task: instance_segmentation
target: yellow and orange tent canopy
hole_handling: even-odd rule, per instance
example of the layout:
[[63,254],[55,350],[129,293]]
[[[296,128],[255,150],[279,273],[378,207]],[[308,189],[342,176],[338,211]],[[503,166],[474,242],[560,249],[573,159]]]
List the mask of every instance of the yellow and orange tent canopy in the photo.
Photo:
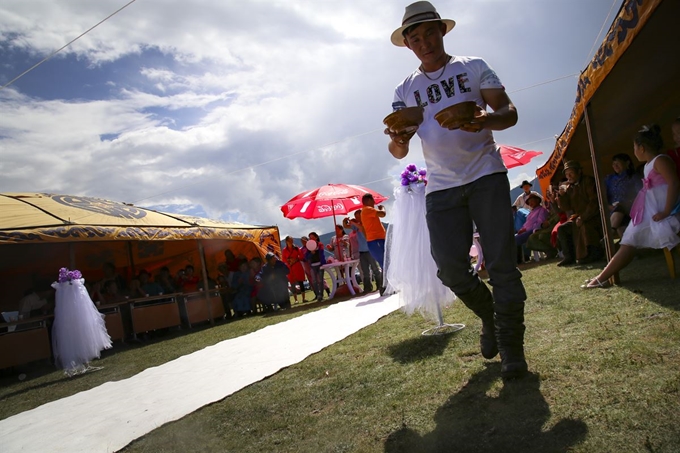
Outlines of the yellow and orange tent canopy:
[[257,226],[154,211],[125,203],[96,198],[44,193],[1,193],[0,198],[0,244],[100,241],[170,241],[200,239],[244,240],[257,243],[261,249],[260,255],[264,256],[272,242],[278,250],[278,228],[274,226]]
[[44,193],[0,193],[0,310],[14,310],[25,290],[36,287],[36,281],[43,281],[38,286],[44,289],[56,278],[59,267],[71,267],[81,270],[87,281],[96,281],[103,277],[102,268],[105,263],[113,264],[117,272],[129,279],[143,269],[155,274],[161,266],[167,266],[173,274],[190,263],[198,271],[204,264],[209,276],[215,278],[218,264],[225,261],[224,252],[229,248],[236,256],[243,255],[249,260],[259,255],[262,259],[268,251],[280,254],[280,238],[277,226],[257,226],[160,212],[119,202],[96,198]]

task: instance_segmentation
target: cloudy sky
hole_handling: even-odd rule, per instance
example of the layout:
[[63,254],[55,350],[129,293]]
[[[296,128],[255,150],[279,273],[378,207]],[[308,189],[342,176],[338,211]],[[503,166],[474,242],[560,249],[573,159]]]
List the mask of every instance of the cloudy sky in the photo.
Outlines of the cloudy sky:
[[[416,139],[409,156],[399,162],[387,152],[382,120],[390,112],[394,87],[420,64],[409,50],[392,46],[388,37],[400,24],[407,1],[365,0],[138,0],[0,92],[0,192],[48,192],[104,198],[167,211],[256,224],[278,225],[282,236],[332,231],[332,220],[290,220],[283,218],[279,207],[299,192],[329,183],[358,183],[391,197],[398,175],[407,164],[425,165]],[[620,6],[621,0],[441,0],[433,2],[443,17],[456,20],[457,25],[444,39],[449,54],[481,56],[496,70],[517,107],[520,120],[515,127],[495,134],[497,142],[544,152],[526,166],[509,170],[511,185],[533,178],[535,171],[549,156],[571,113],[576,91],[576,74],[583,70],[602,40]],[[0,5],[0,86],[5,84],[130,1],[126,0],[5,0]]]

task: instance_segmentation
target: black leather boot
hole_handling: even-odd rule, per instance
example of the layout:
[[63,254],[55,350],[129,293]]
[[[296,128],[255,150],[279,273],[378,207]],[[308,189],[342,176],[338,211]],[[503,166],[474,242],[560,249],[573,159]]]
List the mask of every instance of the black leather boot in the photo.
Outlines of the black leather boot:
[[495,316],[496,337],[499,351],[501,356],[501,376],[505,379],[509,379],[522,377],[529,370],[525,359],[523,343],[525,329],[524,320],[524,302],[516,302],[518,303],[494,304]]
[[487,359],[493,359],[499,352],[496,339],[494,320],[494,302],[492,294],[486,284],[479,280],[479,283],[475,289],[463,294],[457,294],[458,298],[472,311],[482,320],[482,327],[480,335],[480,350],[483,357]]

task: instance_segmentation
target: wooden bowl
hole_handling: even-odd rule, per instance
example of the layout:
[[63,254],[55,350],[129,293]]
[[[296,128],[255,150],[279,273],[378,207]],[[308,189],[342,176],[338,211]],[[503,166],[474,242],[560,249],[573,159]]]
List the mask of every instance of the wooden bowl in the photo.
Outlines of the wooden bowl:
[[447,107],[434,115],[435,120],[443,127],[449,129],[457,129],[465,123],[471,122],[474,120],[477,109],[477,105],[475,101],[466,101]]
[[400,134],[406,132],[414,132],[423,120],[423,107],[408,107],[396,111],[384,118],[383,122],[393,133]]

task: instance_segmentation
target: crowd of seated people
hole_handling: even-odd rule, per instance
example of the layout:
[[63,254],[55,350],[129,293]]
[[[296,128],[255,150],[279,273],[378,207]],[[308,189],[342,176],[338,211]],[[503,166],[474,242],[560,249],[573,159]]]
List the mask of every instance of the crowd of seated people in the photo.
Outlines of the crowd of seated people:
[[[578,161],[567,161],[564,165],[563,174],[564,178],[557,183],[549,186],[543,201],[529,193],[524,201],[529,213],[525,222],[531,217],[534,221],[531,225],[518,229],[516,237],[517,245],[524,244],[527,251],[543,252],[547,258],[553,258],[560,253],[563,259],[556,264],[560,266],[569,266],[575,264],[586,264],[598,261],[605,257],[602,245],[603,234],[595,181],[594,177],[584,174]],[[620,200],[617,202],[613,201],[612,214],[615,206],[621,206],[616,212],[624,212],[627,202],[623,202],[623,183],[614,198],[613,191],[610,200]],[[613,166],[616,172],[619,166],[618,162],[622,159],[621,155],[616,155]],[[540,213],[531,214],[537,207]],[[631,189],[625,188],[626,194]]]
[[[548,258],[553,258],[560,253],[563,259],[556,265],[563,266],[592,263],[604,257],[601,241],[603,237],[595,182],[594,178],[584,174],[579,163],[575,161],[566,161],[564,167],[563,178],[559,183],[550,185],[543,199],[528,190],[530,186],[526,180],[523,184],[524,193],[514,202],[525,205],[519,210],[513,205],[515,212],[516,242],[518,246],[518,261],[522,261],[521,253],[525,253],[523,260],[529,259],[528,253],[532,251],[542,253]],[[626,204],[617,202],[614,206],[621,205],[617,212],[623,211]],[[618,162],[622,157],[618,154],[614,159]],[[614,170],[618,169],[618,164],[614,163]],[[531,218],[530,225],[523,226]]]
[[[304,292],[304,268],[306,248],[295,247],[290,237],[288,241],[288,251],[284,247],[281,258],[272,252],[267,253],[264,262],[259,256],[249,259],[243,255],[236,256],[231,250],[224,250],[225,261],[218,266],[217,282],[222,289],[221,294],[224,307],[228,319],[238,318],[262,312],[268,312],[291,307],[291,280]],[[296,275],[291,275],[291,267],[287,265],[285,261],[291,262],[292,265],[299,267]]]
[[[556,265],[561,266],[592,263],[604,259],[604,254],[602,222],[594,178],[584,174],[578,161],[566,161],[563,170],[564,177],[559,183],[550,185],[545,196],[544,203],[549,215],[538,230],[529,236],[526,242],[526,249],[544,253],[549,259],[561,253],[563,259]],[[636,167],[629,154],[620,152],[612,157],[612,172],[604,178],[606,210],[609,214],[610,225],[615,237],[622,239],[628,226],[631,222],[631,215],[636,197],[645,190],[643,183],[645,164],[637,152],[644,147],[636,142],[636,159],[644,163]],[[663,152],[659,149],[647,152],[651,155],[655,153],[662,154],[671,158],[672,167],[680,178],[680,116],[671,123],[672,135],[676,148]],[[658,125],[647,125],[637,134],[635,140],[641,143],[646,139],[645,134],[660,135]],[[526,203],[530,196],[527,192],[530,186],[523,184],[525,191],[515,202],[521,204],[520,197]],[[599,280],[609,278],[610,272],[598,276]],[[654,147],[647,143],[647,148]],[[675,211],[670,216],[678,215]]]

